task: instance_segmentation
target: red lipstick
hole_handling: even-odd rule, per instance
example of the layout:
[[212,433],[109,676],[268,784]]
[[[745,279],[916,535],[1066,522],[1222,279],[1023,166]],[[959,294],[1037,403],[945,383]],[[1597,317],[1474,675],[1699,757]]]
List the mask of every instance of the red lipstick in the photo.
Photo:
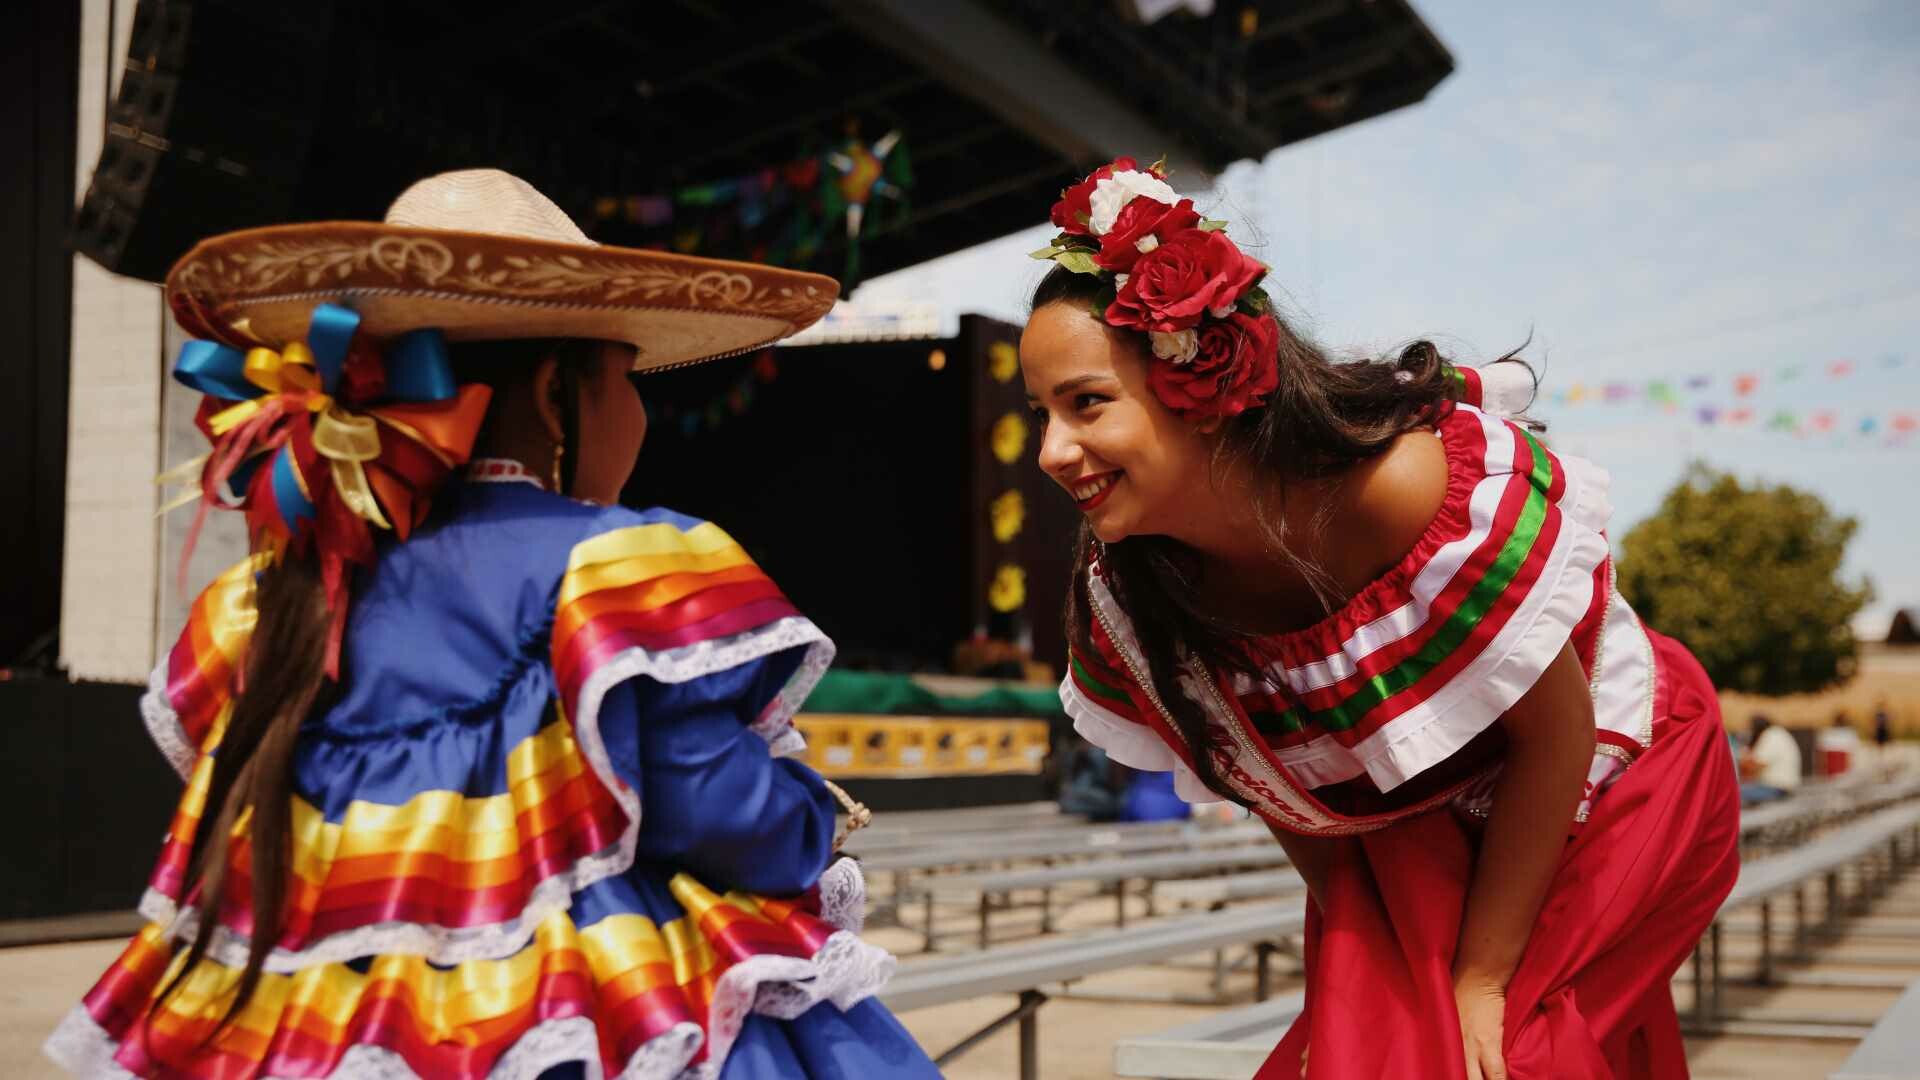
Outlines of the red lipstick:
[[1085,499],[1075,498],[1076,505],[1084,513],[1096,508],[1107,500],[1122,474],[1119,470],[1082,478],[1069,485],[1070,494],[1096,484],[1102,485],[1095,493]]

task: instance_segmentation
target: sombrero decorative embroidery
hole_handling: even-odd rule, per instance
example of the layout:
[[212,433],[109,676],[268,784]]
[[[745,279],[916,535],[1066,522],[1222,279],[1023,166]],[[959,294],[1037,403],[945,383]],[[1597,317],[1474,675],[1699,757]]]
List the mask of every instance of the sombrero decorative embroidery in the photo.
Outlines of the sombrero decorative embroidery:
[[336,303],[356,311],[363,334],[383,340],[420,328],[440,328],[450,340],[563,337],[619,341],[637,346],[636,370],[660,369],[746,352],[792,335],[826,314],[838,294],[838,283],[826,276],[760,265],[596,245],[552,202],[526,182],[498,170],[450,172],[415,183],[394,202],[383,222],[323,222],[257,228],[213,237],[196,246],[172,268],[165,291],[177,319],[189,334],[242,348],[301,339],[317,304]]
[[554,204],[525,182],[498,170],[470,170],[420,180],[394,202],[383,223],[313,223],[255,229],[212,237],[191,250],[168,274],[166,296],[182,328],[192,335],[175,364],[174,378],[206,395],[195,418],[213,450],[162,475],[162,482],[193,482],[194,492],[168,506],[201,501],[185,547],[189,553],[207,512],[216,506],[242,512],[254,543],[275,557],[288,549],[317,558],[332,616],[325,670],[336,675],[353,571],[374,561],[376,530],[390,530],[402,540],[425,519],[435,491],[471,454],[492,393],[484,384],[457,385],[448,341],[560,337],[625,342],[637,347],[635,370],[657,370],[750,351],[797,332],[827,313],[839,290],[824,276],[763,266],[596,245]]

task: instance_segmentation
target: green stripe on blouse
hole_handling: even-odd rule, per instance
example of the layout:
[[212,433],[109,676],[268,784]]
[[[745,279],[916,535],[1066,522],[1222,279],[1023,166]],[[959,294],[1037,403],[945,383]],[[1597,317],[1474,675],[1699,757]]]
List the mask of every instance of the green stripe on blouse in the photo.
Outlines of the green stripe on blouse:
[[1129,709],[1133,708],[1131,701],[1125,692],[1106,683],[1092,673],[1075,651],[1069,650],[1070,662],[1077,681],[1098,698],[1104,698],[1123,705]]
[[1348,730],[1362,720],[1367,712],[1416,683],[1461,645],[1504,593],[1539,541],[1549,507],[1544,492],[1536,485],[1530,489],[1518,519],[1487,573],[1476,583],[1442,627],[1415,654],[1395,666],[1366,680],[1347,699],[1325,710],[1310,710],[1312,718],[1330,731]]
[[1529,431],[1517,424],[1508,425],[1524,438],[1530,449],[1534,462],[1529,477],[1534,486],[1543,493],[1551,490],[1555,476],[1557,466],[1553,458]]

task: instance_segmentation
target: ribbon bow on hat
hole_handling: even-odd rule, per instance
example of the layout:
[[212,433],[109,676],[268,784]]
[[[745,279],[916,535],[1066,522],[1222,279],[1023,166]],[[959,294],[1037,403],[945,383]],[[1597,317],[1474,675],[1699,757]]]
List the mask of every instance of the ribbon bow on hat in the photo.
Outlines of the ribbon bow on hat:
[[282,348],[241,350],[209,341],[191,340],[182,349],[173,373],[178,382],[207,395],[195,422],[214,444],[211,453],[166,473],[162,481],[185,481],[198,474],[199,490],[168,506],[203,498],[187,547],[189,553],[208,509],[215,504],[244,512],[251,533],[271,549],[303,552],[310,543],[319,560],[332,619],[326,661],[328,674],[337,676],[338,654],[346,614],[347,568],[373,562],[372,528],[391,529],[403,540],[426,516],[434,490],[470,456],[491,394],[487,386],[455,384],[444,338],[438,329],[415,330],[393,339],[383,354],[371,341],[355,338],[360,316],[345,307],[325,303],[314,309],[306,340]]

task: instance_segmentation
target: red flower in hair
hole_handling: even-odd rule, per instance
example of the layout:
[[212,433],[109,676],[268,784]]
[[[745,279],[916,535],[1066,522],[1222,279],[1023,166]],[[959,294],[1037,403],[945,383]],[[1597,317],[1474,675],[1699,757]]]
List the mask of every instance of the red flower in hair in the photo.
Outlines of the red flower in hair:
[[1266,273],[1262,264],[1246,256],[1223,232],[1192,228],[1177,233],[1137,259],[1129,277],[1105,313],[1105,321],[1113,326],[1170,333],[1196,327],[1207,313],[1228,311]]
[[1135,158],[1121,157],[1089,174],[1083,181],[1063,191],[1061,199],[1052,206],[1051,221],[1064,232],[1080,235],[1091,235],[1088,223],[1091,216],[1090,198],[1098,182],[1111,176],[1117,171],[1130,171],[1139,169]]
[[1186,420],[1237,416],[1248,408],[1261,405],[1278,384],[1277,360],[1278,328],[1271,314],[1249,315],[1235,311],[1222,320],[1209,320],[1198,329],[1197,353],[1192,361],[1181,363],[1155,358],[1149,365],[1149,385],[1159,399]]
[[1136,196],[1122,208],[1109,232],[1101,238],[1101,249],[1092,259],[1099,267],[1116,272],[1129,272],[1142,256],[1141,241],[1151,237],[1153,241],[1145,246],[1150,250],[1175,235],[1196,226],[1201,219],[1190,199],[1182,199],[1172,206],[1149,197]]

